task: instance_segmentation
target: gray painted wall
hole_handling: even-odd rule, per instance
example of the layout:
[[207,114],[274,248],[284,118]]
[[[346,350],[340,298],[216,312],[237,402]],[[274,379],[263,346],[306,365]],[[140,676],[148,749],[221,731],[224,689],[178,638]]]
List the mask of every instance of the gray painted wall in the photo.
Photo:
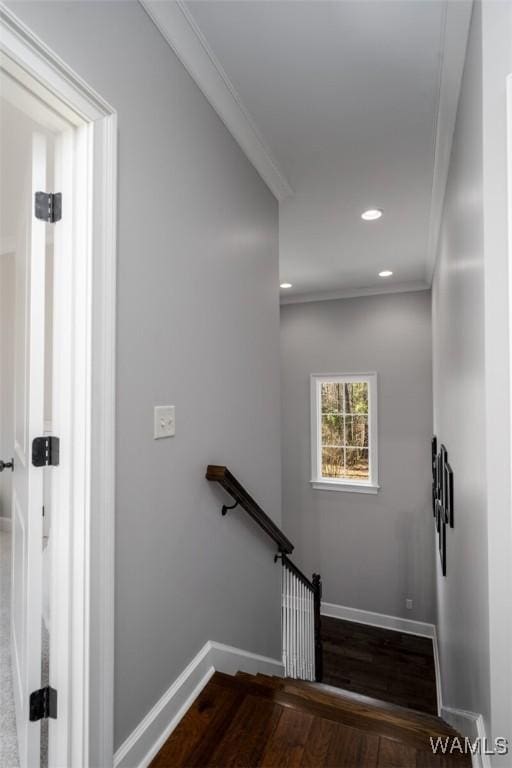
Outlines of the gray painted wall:
[[432,291],[434,404],[434,429],[439,441],[446,445],[454,474],[455,528],[447,531],[447,578],[441,576],[437,565],[437,618],[444,704],[483,713],[488,719],[490,712],[489,672],[486,479],[484,450],[475,450],[474,438],[485,435],[484,255],[483,242],[482,131],[482,54],[478,7],[473,15],[461,92],[446,195],[438,258]]
[[[510,246],[508,230],[511,219],[510,210],[512,181],[506,172],[512,144],[512,122],[507,126],[507,109],[506,86],[512,70],[512,4],[487,0],[481,6],[482,18],[483,112],[483,190],[484,205],[486,398],[486,453],[488,529],[490,657],[491,669],[491,734],[507,736],[512,746],[512,590],[511,586],[512,560],[511,427],[510,330]],[[509,765],[511,755],[501,760],[495,759],[496,764]]]
[[474,5],[451,161],[437,265],[433,285],[434,423],[437,434],[447,446],[455,478],[455,530],[448,535],[448,577],[437,576],[437,614],[444,705],[483,713],[489,737],[504,736],[512,740],[512,711],[510,693],[512,677],[512,592],[510,588],[512,549],[510,482],[510,382],[509,375],[508,292],[506,78],[511,70],[512,4],[491,1]]
[[[432,408],[430,291],[288,305],[281,308],[281,343],[283,454],[283,520],[285,530],[297,546],[297,563],[308,573],[319,571],[323,577],[325,601],[361,609],[426,621],[433,621],[434,605],[430,461]],[[377,495],[312,490],[310,486],[310,373],[373,372],[378,372],[379,478],[381,489]],[[414,599],[414,610],[405,610],[405,597]]]
[[[274,519],[280,521],[280,440],[277,203],[138,3],[134,2],[23,2],[10,6],[39,36],[117,109],[119,118],[119,212],[118,281],[115,714],[115,745],[119,746],[208,638],[274,657],[280,657],[280,571],[272,562],[273,548],[242,514],[221,518],[222,493],[203,479],[207,463],[227,464]],[[153,404],[176,404],[176,438],[153,442]]]

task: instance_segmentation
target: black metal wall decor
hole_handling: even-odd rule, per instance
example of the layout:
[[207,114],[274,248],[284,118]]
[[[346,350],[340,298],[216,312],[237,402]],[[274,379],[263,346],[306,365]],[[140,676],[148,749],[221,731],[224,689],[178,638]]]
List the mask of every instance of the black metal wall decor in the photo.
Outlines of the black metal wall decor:
[[432,466],[432,507],[438,535],[440,557],[443,575],[446,576],[446,526],[454,528],[454,491],[453,472],[448,461],[448,454],[445,446],[441,445],[438,452],[437,439],[434,435],[431,446]]

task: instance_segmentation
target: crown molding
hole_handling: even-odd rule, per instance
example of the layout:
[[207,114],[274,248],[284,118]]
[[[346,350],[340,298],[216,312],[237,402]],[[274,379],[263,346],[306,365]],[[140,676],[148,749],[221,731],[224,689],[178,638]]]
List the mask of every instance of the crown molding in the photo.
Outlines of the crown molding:
[[391,284],[364,288],[344,289],[329,291],[320,291],[298,294],[289,294],[280,297],[280,304],[283,305],[352,298],[388,294],[423,291],[430,290],[430,284],[424,281],[411,281],[409,282]]
[[270,150],[266,145],[253,119],[185,4],[182,0],[171,2],[162,2],[158,0],[139,0],[142,6],[223,122],[276,198],[281,201],[293,194],[293,190]]
[[426,282],[431,282],[436,260],[450,160],[463,72],[473,4],[473,0],[459,0],[459,2],[445,2],[442,38],[439,84],[435,130],[434,159],[426,267]]

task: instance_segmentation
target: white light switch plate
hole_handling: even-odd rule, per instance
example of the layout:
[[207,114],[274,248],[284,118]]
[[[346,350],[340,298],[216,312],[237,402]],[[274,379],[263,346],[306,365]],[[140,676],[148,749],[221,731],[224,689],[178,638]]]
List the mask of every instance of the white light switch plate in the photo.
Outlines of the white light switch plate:
[[158,439],[175,436],[175,406],[154,406],[154,439]]

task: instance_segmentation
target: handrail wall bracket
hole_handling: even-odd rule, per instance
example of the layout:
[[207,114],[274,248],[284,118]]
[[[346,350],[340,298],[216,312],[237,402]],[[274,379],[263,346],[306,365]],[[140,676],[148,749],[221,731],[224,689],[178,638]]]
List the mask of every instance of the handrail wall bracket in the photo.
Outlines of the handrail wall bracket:
[[222,507],[221,513],[223,515],[221,516],[225,516],[229,510],[232,510],[239,506],[239,501],[237,500],[234,505],[229,506],[225,504]]
[[[226,466],[212,465],[208,465],[206,473],[206,479],[212,482],[217,482],[233,499],[236,502],[235,507],[238,503],[248,514],[265,532],[277,545],[280,551],[289,554],[293,551],[293,545],[271,518],[267,515],[245,489],[229,471]],[[230,507],[223,504],[222,512],[223,516]]]

